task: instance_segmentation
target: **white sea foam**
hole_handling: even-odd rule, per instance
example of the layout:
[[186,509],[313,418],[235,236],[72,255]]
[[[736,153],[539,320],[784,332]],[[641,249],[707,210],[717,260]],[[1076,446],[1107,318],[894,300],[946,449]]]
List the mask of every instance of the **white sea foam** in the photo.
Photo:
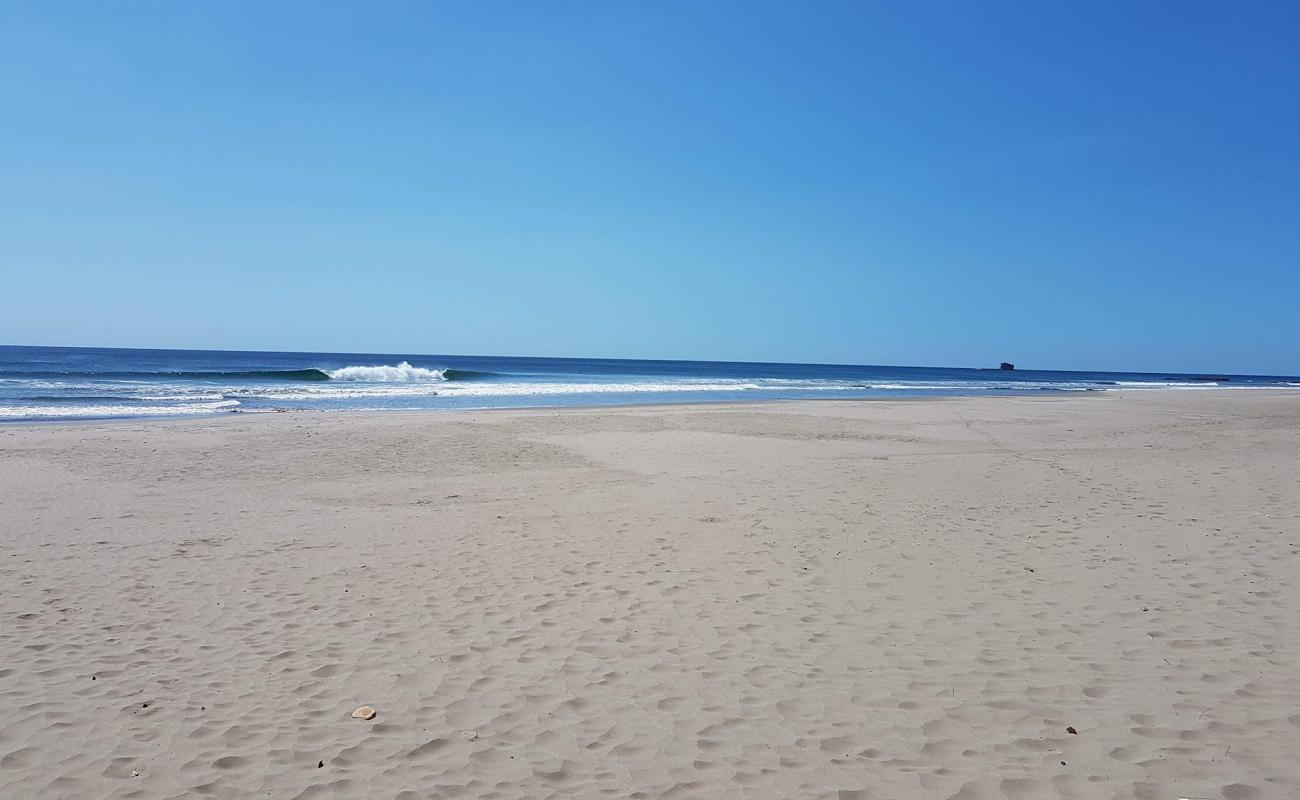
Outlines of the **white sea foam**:
[[742,391],[761,389],[758,384],[747,382],[697,383],[675,382],[628,382],[616,383],[595,382],[591,383],[454,383],[442,388],[438,394],[450,397],[457,397],[596,394],[670,393]]
[[469,397],[587,394],[688,393],[748,392],[753,391],[846,392],[881,388],[951,390],[953,386],[887,384],[881,385],[868,385],[860,383],[812,380],[804,381],[768,381],[723,380],[719,381],[644,381],[569,383],[465,383],[455,382],[439,387],[437,395],[449,397]]
[[145,401],[188,401],[192,402],[207,401],[219,401],[224,399],[224,393],[216,392],[201,391],[201,392],[166,394],[155,394],[139,395],[138,399]]
[[412,366],[404,361],[394,366],[385,365],[367,366],[348,366],[326,372],[332,380],[343,381],[374,382],[410,382],[445,381],[444,370],[434,370]]
[[915,384],[889,383],[873,383],[869,384],[863,384],[862,388],[877,390],[951,390],[959,387],[951,384],[939,385]]
[[240,405],[239,400],[222,400],[224,401],[165,406],[111,405],[77,406],[0,406],[0,419],[32,419],[155,416],[166,416],[208,414],[231,409]]
[[431,382],[399,384],[354,382],[326,383],[306,385],[293,384],[274,386],[246,387],[229,387],[224,390],[226,396],[288,401],[344,400],[366,398],[391,398],[433,396],[441,393],[445,384],[441,382]]
[[444,382],[402,385],[383,384],[367,385],[323,385],[283,387],[247,387],[232,389],[227,393],[245,397],[284,401],[337,400],[372,398],[407,398],[425,396],[466,397],[512,397],[548,395],[665,393],[746,391],[767,388],[751,382],[625,382],[615,383],[599,382],[577,383],[542,382],[505,382],[501,383],[451,382]]
[[1210,381],[1190,382],[1162,381],[1117,381],[1115,385],[1134,388],[1212,388],[1220,386],[1217,382]]

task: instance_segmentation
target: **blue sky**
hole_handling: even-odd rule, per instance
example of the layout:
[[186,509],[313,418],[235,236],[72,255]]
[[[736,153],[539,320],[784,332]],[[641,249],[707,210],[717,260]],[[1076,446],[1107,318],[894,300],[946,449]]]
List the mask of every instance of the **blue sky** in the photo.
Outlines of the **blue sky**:
[[1027,367],[1300,373],[1300,5],[1293,3],[351,3],[0,3],[0,343],[762,360],[984,366],[1007,358]]

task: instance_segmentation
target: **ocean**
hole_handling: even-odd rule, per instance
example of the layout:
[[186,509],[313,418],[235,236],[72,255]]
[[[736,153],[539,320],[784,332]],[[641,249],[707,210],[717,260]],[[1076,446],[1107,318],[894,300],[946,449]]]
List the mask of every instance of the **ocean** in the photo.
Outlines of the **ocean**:
[[0,346],[0,421],[72,420],[305,411],[366,411],[591,406],[654,403],[832,398],[890,398],[1173,389],[1297,387],[1300,378],[1280,376],[1048,371],[886,366],[433,355],[207,351]]

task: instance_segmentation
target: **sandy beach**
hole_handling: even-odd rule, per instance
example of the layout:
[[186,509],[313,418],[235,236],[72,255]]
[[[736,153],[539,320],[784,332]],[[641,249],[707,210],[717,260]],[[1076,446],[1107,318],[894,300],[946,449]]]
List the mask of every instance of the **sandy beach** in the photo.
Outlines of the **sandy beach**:
[[[0,426],[0,798],[29,798],[904,798],[1114,798],[1300,798],[1300,391],[1226,390],[1015,398],[439,413],[232,415],[195,420]],[[364,704],[378,711],[370,721],[351,717]]]

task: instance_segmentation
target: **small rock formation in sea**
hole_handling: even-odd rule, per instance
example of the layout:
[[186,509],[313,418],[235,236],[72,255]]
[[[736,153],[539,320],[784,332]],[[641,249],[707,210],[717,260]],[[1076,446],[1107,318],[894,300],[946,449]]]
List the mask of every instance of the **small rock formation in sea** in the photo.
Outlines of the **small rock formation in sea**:
[[1003,370],[1010,371],[1015,369],[1015,365],[1013,363],[1005,362],[1000,362],[1000,369]]

